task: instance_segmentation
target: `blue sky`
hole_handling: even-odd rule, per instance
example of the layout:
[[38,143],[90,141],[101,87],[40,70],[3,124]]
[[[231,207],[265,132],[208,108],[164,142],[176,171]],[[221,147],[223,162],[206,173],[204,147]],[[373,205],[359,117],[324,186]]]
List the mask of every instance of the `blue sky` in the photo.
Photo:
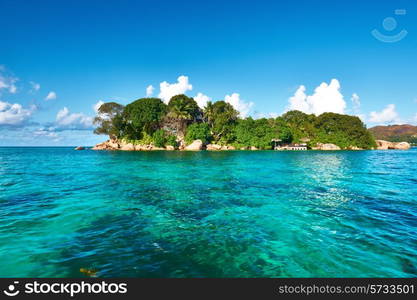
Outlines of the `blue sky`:
[[[153,96],[167,97],[180,91],[194,97],[201,93],[198,98],[202,106],[208,97],[214,101],[226,99],[244,114],[256,117],[280,115],[287,109],[298,109],[318,114],[326,110],[359,115],[369,127],[379,124],[417,123],[417,3],[413,1],[189,1],[38,1],[0,0],[0,145],[91,145],[107,137],[92,135],[91,120],[95,113],[93,107],[100,101],[117,101],[124,104],[145,96],[147,87],[153,85]],[[387,37],[403,37],[398,41],[389,43],[375,37],[370,31],[376,30]]]

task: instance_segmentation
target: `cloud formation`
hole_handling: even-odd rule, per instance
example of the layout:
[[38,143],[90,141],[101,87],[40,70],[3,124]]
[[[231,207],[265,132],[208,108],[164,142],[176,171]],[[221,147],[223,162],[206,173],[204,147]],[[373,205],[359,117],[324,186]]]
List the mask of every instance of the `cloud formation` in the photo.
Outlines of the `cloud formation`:
[[53,100],[55,100],[57,97],[56,93],[54,91],[50,91],[46,97],[45,98],[46,101]]
[[361,103],[359,95],[358,95],[355,93],[353,93],[351,97],[352,105],[352,111],[355,116],[359,117],[362,121],[362,122],[366,122],[366,117],[365,115],[361,113]]
[[23,125],[31,116],[36,109],[35,105],[28,108],[24,108],[21,104],[16,103],[12,104],[7,102],[0,101],[0,125],[18,126]]
[[242,118],[246,118],[249,114],[254,104],[253,102],[246,102],[241,99],[240,98],[240,94],[236,93],[231,94],[233,95],[226,95],[225,98],[225,102],[226,102],[230,104],[238,111],[239,111],[240,115]]
[[199,107],[203,109],[206,105],[208,101],[211,101],[211,98],[208,96],[202,93],[198,93],[194,98],[194,99],[197,103]]
[[351,99],[353,106],[353,111],[355,112],[359,112],[361,104],[360,99],[360,97],[355,93],[353,94],[352,95]]
[[[176,95],[182,94],[186,94],[187,91],[191,91],[193,88],[192,84],[190,84],[188,76],[181,75],[177,79],[177,83],[169,83],[165,81],[160,83],[160,92],[158,96],[161,99],[167,104],[172,97]],[[233,94],[225,96],[225,101],[231,104],[234,108],[240,112],[241,117],[246,118],[249,114],[254,104],[253,102],[246,102],[241,99],[239,93],[233,93]],[[207,102],[212,100],[212,98],[200,92],[194,97],[194,99],[200,108],[204,108],[206,106]],[[154,90],[153,85],[149,85],[146,90],[148,96],[152,95]]]
[[82,113],[71,113],[67,107],[65,107],[57,112],[55,126],[56,124],[56,129],[61,130],[80,130],[91,129],[93,126],[93,118]]
[[[0,74],[0,92],[3,90],[5,90],[12,94],[14,94],[17,92],[17,88],[15,84],[18,80],[18,78],[12,76],[8,76],[1,73]],[[0,72],[2,72],[5,70],[4,66],[1,70],[0,68]]]
[[149,85],[146,89],[146,97],[148,97],[152,96],[154,91],[154,87],[151,85]]
[[311,96],[306,94],[306,88],[303,84],[298,88],[293,96],[289,98],[289,104],[286,110],[297,110],[301,111],[305,113],[319,115],[325,112],[331,112],[343,114],[345,113],[346,103],[343,96],[340,91],[340,82],[336,79],[332,79],[329,85],[323,81],[319,86],[315,88],[314,92]]
[[95,104],[93,105],[93,109],[97,115],[99,111],[99,108],[102,107],[100,106],[104,104],[104,101],[100,100]]
[[385,124],[400,123],[400,119],[398,113],[396,112],[396,108],[394,104],[388,104],[383,110],[379,112],[373,111],[370,114],[369,122],[374,123]]
[[50,138],[57,139],[58,137],[58,133],[55,132],[44,128],[40,128],[40,129],[33,131],[33,135],[37,136]]
[[262,112],[256,112],[251,116],[255,119],[268,118],[266,119],[273,118],[274,118],[274,119],[280,116],[280,114],[275,112],[264,113]]
[[182,75],[177,78],[177,82],[171,84],[165,81],[160,83],[160,92],[158,96],[160,98],[166,103],[168,103],[171,98],[176,95],[183,94],[184,94],[188,91],[192,90],[192,86],[189,82],[189,80],[187,76]]

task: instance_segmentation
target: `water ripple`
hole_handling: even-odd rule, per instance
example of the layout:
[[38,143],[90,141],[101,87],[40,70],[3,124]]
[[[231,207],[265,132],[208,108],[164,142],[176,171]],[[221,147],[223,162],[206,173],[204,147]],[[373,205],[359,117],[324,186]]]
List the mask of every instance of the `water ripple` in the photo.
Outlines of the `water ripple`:
[[415,196],[417,192],[417,149],[406,151],[275,152],[271,151],[243,152],[112,152],[74,151],[70,148],[0,148],[0,277],[81,277],[80,268],[96,269],[99,277],[411,277],[417,276],[417,204]]

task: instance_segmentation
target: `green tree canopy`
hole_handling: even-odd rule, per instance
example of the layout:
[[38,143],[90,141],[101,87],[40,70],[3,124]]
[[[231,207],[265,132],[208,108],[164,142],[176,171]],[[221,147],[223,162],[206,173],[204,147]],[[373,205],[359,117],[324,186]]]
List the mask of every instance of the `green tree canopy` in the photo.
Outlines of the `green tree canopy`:
[[315,125],[317,132],[316,141],[323,143],[332,143],[344,148],[352,146],[368,149],[376,146],[375,141],[371,134],[361,120],[356,116],[352,116],[333,113],[324,113],[317,117],[314,125]]
[[206,144],[210,141],[211,137],[210,129],[208,124],[206,123],[194,123],[189,126],[188,127],[186,133],[185,140],[189,145],[194,140],[200,139],[205,144]]
[[133,139],[141,139],[143,131],[144,132],[149,135],[151,135],[160,127],[162,119],[166,114],[167,110],[167,106],[158,98],[143,98],[135,101],[129,104],[125,108],[124,113],[124,117],[126,124],[127,129],[126,131],[128,138]]
[[310,139],[314,139],[316,133],[316,129],[314,123],[317,117],[313,114],[306,114],[300,111],[295,110],[284,113],[282,116],[282,119],[287,125],[290,129],[295,142],[301,142],[302,139],[306,138]]
[[94,129],[94,133],[99,134],[105,134],[112,138],[118,138],[122,136],[123,132],[124,125],[122,116],[124,108],[124,106],[120,104],[113,102],[108,102],[102,104],[99,108],[96,116],[93,121],[93,123],[98,126]]
[[178,95],[171,98],[167,106],[159,98],[143,98],[135,101],[125,107],[115,102],[104,103],[99,109],[94,122],[97,126],[94,132],[98,134],[106,134],[113,138],[125,138],[131,140],[137,140],[141,143],[153,143],[161,147],[165,145],[175,145],[184,139],[189,143],[196,139],[201,139],[204,143],[233,144],[246,147],[254,146],[263,149],[271,149],[273,140],[279,139],[284,143],[297,142],[308,142],[310,146],[314,146],[318,143],[330,143],[335,144],[342,148],[356,147],[368,149],[376,146],[374,138],[363,123],[358,117],[333,113],[324,113],[319,116],[304,113],[300,111],[290,111],[275,119],[269,118],[254,119],[250,117],[245,119],[239,119],[239,114],[232,105],[224,101],[208,102],[203,112],[198,106],[194,99],[183,95]]
[[273,121],[278,130],[279,134],[278,135],[278,139],[279,139],[284,143],[289,143],[293,141],[293,134],[290,127],[289,126],[284,120],[282,117],[278,117]]
[[233,141],[233,133],[234,127],[238,118],[239,112],[234,109],[232,105],[223,101],[218,101],[214,103],[208,102],[204,110],[205,120],[210,127],[211,132],[215,141],[227,143]]
[[168,112],[166,116],[164,121],[164,125],[176,134],[180,136],[184,136],[187,125],[201,118],[202,113],[198,105],[194,99],[185,95],[181,94],[172,97],[168,104]]
[[270,119],[263,118],[255,120],[250,117],[245,119],[239,119],[236,126],[234,131],[236,140],[238,147],[247,147],[254,146],[261,149],[272,149],[273,144],[272,143],[272,139],[280,139],[284,142],[291,142],[292,135],[287,125],[280,120]]

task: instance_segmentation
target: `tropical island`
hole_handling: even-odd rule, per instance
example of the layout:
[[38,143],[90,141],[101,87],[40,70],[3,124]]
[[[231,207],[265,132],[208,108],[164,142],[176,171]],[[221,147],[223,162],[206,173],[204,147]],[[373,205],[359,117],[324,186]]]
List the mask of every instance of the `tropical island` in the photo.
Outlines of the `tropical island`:
[[318,116],[294,110],[275,118],[263,118],[255,119],[251,117],[241,118],[238,111],[231,104],[224,101],[208,102],[204,108],[200,108],[194,99],[182,94],[172,97],[167,105],[160,98],[141,98],[125,106],[114,102],[108,102],[101,105],[94,120],[96,126],[95,133],[110,136],[108,141],[95,145],[94,150],[123,150],[130,151],[139,150],[281,150],[335,150],[396,149],[404,149],[408,147],[406,143],[392,143],[388,145],[376,140],[359,117],[327,112]]

